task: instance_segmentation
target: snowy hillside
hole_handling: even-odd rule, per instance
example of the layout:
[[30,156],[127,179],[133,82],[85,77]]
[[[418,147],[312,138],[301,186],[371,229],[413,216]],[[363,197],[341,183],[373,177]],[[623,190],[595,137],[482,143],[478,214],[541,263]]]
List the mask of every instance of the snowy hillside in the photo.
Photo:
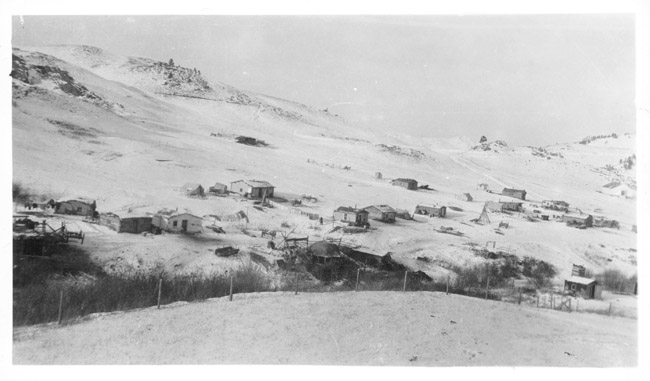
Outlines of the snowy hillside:
[[[543,147],[518,147],[496,141],[478,142],[479,138],[423,139],[398,135],[375,135],[372,131],[360,130],[324,110],[206,80],[198,68],[184,68],[169,62],[120,56],[87,45],[13,49],[13,180],[50,197],[73,194],[96,199],[101,213],[129,208],[151,213],[164,207],[186,209],[199,216],[228,214],[247,209],[251,228],[279,229],[288,221],[297,234],[310,235],[311,239],[339,238],[346,244],[380,254],[392,252],[395,259],[436,276],[448,274],[451,265],[481,262],[471,251],[472,245],[485,246],[487,241],[496,241],[496,247],[516,254],[536,257],[554,264],[564,277],[573,263],[582,264],[596,272],[612,266],[630,274],[636,271],[635,201],[602,194],[601,186],[615,179],[634,184],[635,168],[623,168],[623,160],[635,154],[634,135],[595,140],[586,144],[572,143]],[[244,178],[270,181],[279,193],[314,196],[319,200],[302,208],[324,217],[326,226],[321,227],[304,217],[278,209],[259,210],[233,197],[187,198],[177,190],[183,183],[198,182],[206,188],[216,182],[227,184]],[[523,214],[489,214],[493,225],[477,225],[469,222],[481,213],[485,201],[511,199],[498,194],[505,186],[528,190],[525,209],[530,212],[545,199],[563,200],[582,211],[620,221],[621,230],[598,228],[579,230],[551,220],[532,222]],[[445,220],[416,216],[415,221],[399,220],[393,225],[373,221],[371,231],[361,234],[328,233],[333,210],[340,205],[363,207],[374,204],[386,204],[412,212],[418,203],[452,206]],[[160,253],[174,271],[215,270],[224,264],[213,255],[190,253],[192,260]],[[88,243],[107,264],[118,255],[105,249],[117,236],[102,228],[79,222],[90,234]],[[265,247],[266,239],[245,237],[240,233],[218,237],[222,244],[234,243]],[[405,177],[429,185],[429,190],[410,191],[390,184],[391,179]],[[235,137],[242,135],[265,141],[269,146],[255,147],[236,143]],[[435,233],[441,225],[464,232],[464,237]],[[128,248],[134,258],[145,256],[135,238]],[[501,233],[494,232],[500,221],[509,222],[509,228]],[[458,200],[459,193],[472,193],[474,202]],[[479,183],[486,183],[495,194],[477,190]],[[423,257],[434,259],[431,263],[417,260]],[[176,247],[167,239],[164,247]]]

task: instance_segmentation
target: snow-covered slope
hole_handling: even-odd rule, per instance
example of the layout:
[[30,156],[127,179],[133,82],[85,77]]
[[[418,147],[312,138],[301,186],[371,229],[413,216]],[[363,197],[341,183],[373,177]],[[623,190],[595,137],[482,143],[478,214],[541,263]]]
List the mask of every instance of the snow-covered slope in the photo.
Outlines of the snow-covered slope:
[[[600,193],[601,186],[614,179],[634,183],[634,168],[624,169],[620,161],[634,155],[634,135],[596,140],[586,144],[573,143],[542,147],[517,147],[492,140],[479,145],[477,138],[424,139],[398,135],[378,135],[356,128],[328,112],[295,102],[236,89],[229,85],[207,81],[199,71],[144,58],[123,57],[95,48],[80,45],[14,49],[13,92],[13,159],[14,179],[37,191],[48,195],[75,194],[96,199],[102,213],[131,207],[153,212],[163,207],[181,207],[200,215],[232,213],[246,207],[233,198],[190,199],[178,193],[178,187],[187,182],[199,182],[206,188],[216,182],[228,183],[242,179],[270,180],[278,192],[318,196],[318,202],[304,208],[329,220],[333,209],[342,205],[363,207],[374,204],[386,204],[412,212],[417,204],[436,204],[453,206],[445,220],[417,217],[415,221],[398,220],[393,226],[372,221],[373,229],[369,233],[340,236],[345,243],[380,253],[393,252],[395,258],[434,274],[445,273],[449,263],[463,264],[478,261],[466,244],[485,245],[486,241],[497,241],[497,248],[550,261],[565,275],[572,263],[583,264],[595,271],[614,266],[630,273],[636,271],[635,236],[630,227],[636,223],[635,200],[618,198]],[[621,229],[574,229],[556,222],[531,222],[517,215],[491,214],[493,225],[481,226],[468,222],[480,214],[485,201],[507,198],[477,190],[478,183],[486,183],[497,193],[504,187],[526,188],[531,203],[524,205],[531,211],[544,199],[563,199],[582,211],[620,221]],[[290,220],[298,233],[314,235],[317,240],[329,233],[312,228],[313,222],[280,210],[256,211],[250,210],[251,226],[279,229],[282,222]],[[413,177],[431,190],[410,191],[390,185],[390,178]],[[234,138],[241,134],[266,141],[268,147],[254,147],[236,143]],[[465,238],[433,232],[441,224],[465,232]],[[510,228],[499,235],[493,231],[501,220],[510,222]],[[468,192],[474,196],[474,202],[459,201],[457,194]],[[438,259],[440,266],[416,260],[424,256]],[[95,241],[118,239],[97,233]],[[375,177],[376,171],[383,174],[382,180]]]

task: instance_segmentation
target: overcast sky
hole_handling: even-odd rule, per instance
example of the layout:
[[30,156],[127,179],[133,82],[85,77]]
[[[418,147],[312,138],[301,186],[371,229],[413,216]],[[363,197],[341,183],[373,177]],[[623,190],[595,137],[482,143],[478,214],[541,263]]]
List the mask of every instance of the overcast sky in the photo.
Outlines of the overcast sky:
[[209,80],[219,81],[244,89],[285,98],[340,114],[351,122],[385,131],[394,131],[426,137],[464,135],[477,140],[484,134],[490,139],[503,139],[512,144],[539,145],[578,140],[587,135],[635,130],[635,48],[634,15],[433,16],[53,16],[13,17],[13,45],[87,44],[122,55],[146,57],[166,61],[171,57],[179,65],[200,69]]

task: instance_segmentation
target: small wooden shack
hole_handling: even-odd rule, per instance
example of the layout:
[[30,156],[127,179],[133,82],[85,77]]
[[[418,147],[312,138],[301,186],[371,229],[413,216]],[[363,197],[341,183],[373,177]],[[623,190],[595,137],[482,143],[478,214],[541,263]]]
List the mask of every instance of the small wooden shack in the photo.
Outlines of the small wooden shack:
[[54,214],[60,214],[77,215],[94,217],[96,210],[96,201],[80,197],[74,198],[63,198],[58,200],[54,205]]
[[576,215],[570,214],[566,214],[562,216],[562,222],[564,222],[568,225],[574,226],[578,226],[593,227],[593,216],[588,214]]
[[629,186],[623,183],[617,182],[619,181],[614,181],[603,185],[601,189],[602,193],[610,195],[617,196],[625,198],[632,198],[636,197],[636,189]]
[[585,299],[600,299],[602,290],[600,286],[598,286],[596,280],[572,275],[571,277],[565,280],[565,284],[564,289],[567,291],[573,292],[578,295],[580,295]]
[[488,201],[485,204],[484,209],[490,212],[503,212],[504,208],[503,203],[500,202]]
[[569,203],[559,200],[543,200],[541,206],[546,209],[561,211],[567,212],[568,211]]
[[371,219],[390,223],[395,222],[396,216],[396,210],[391,207],[387,205],[371,205],[362,209],[369,213],[368,217]]
[[499,202],[502,204],[503,210],[508,211],[521,212],[523,209],[523,203],[519,202],[509,202],[505,201],[507,202]]
[[368,222],[368,218],[369,214],[367,211],[360,209],[356,209],[351,207],[347,207],[341,206],[334,211],[333,216],[334,220],[344,222],[358,226],[365,226]]
[[227,192],[227,186],[224,184],[218,183],[218,182],[214,185],[209,187],[209,193],[220,195],[218,194],[226,194]]
[[425,215],[431,217],[439,217],[444,218],[446,215],[446,206],[435,206],[421,205],[417,205],[415,209],[414,214]]
[[162,213],[158,213],[152,217],[152,225],[160,230],[176,233],[186,233],[191,234],[203,232],[202,223],[202,218],[188,213],[176,213],[172,214]]
[[241,194],[245,197],[258,199],[261,198],[269,198],[273,197],[275,187],[271,184],[265,181],[251,180],[239,180],[231,183],[231,191]]
[[472,202],[473,200],[473,198],[470,193],[460,193],[455,196],[456,199],[467,202]]
[[311,256],[313,262],[320,264],[334,264],[339,262],[342,258],[338,245],[325,241],[319,241],[309,246],[309,250],[308,251]]
[[501,194],[505,196],[507,196],[524,200],[526,199],[526,191],[512,188],[504,188]]
[[100,214],[99,221],[100,225],[106,226],[120,233],[128,233],[139,234],[145,232],[152,232],[152,217],[143,213],[133,213],[123,212],[114,213],[110,212]]
[[180,189],[181,192],[188,196],[199,197],[204,196],[204,189],[200,184],[196,183],[185,183]]
[[409,190],[417,190],[418,188],[418,183],[416,180],[408,178],[399,178],[391,181],[391,184],[395,186],[399,186],[405,188]]

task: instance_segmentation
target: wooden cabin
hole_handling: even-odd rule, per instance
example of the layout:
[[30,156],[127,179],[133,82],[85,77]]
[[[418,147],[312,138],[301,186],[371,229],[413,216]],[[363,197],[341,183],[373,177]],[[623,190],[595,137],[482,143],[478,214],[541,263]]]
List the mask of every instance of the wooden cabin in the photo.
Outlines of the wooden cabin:
[[367,225],[369,213],[367,211],[360,209],[356,209],[351,207],[347,207],[341,206],[335,210],[333,216],[335,221],[347,222],[347,223],[358,226],[363,226]]
[[425,215],[431,217],[437,217],[444,218],[446,215],[446,206],[433,206],[421,205],[417,205],[415,209],[414,214]]
[[372,205],[362,209],[369,213],[368,217],[371,219],[389,223],[395,222],[396,216],[396,210],[391,207],[387,205]]

